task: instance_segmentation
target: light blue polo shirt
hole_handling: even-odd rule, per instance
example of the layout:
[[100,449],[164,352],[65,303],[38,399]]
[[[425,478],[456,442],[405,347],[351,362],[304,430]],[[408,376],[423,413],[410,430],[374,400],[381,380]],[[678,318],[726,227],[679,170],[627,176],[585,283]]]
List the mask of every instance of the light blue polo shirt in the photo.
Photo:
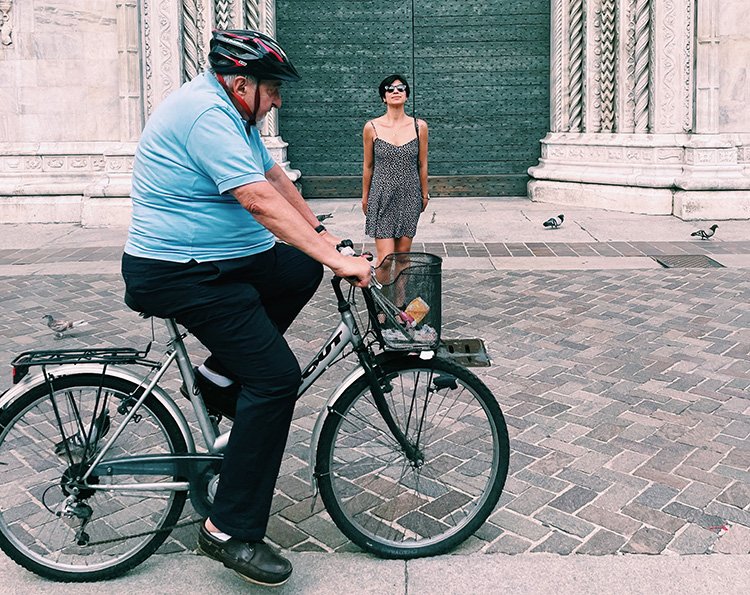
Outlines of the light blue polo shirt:
[[136,151],[132,179],[132,217],[125,252],[134,256],[176,262],[223,260],[251,255],[270,249],[275,243],[274,237],[241,206],[229,191],[245,184],[266,180],[264,173],[275,165],[254,126],[248,136],[242,119],[213,74],[203,73],[167,97],[152,114],[143,131]]

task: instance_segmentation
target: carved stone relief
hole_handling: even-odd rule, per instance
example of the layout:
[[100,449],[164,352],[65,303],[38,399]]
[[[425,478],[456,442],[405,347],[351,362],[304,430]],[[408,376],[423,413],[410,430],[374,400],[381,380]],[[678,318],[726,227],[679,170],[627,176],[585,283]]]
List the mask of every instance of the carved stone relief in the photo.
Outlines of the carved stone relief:
[[583,131],[584,116],[583,109],[584,105],[584,80],[585,72],[584,68],[585,28],[585,0],[570,0],[569,9],[569,49],[570,53],[569,64],[569,118],[568,129],[573,132]]
[[650,0],[636,0],[635,9],[635,19],[634,36],[635,42],[634,65],[634,132],[647,132],[649,115],[649,63],[651,42],[650,41]]
[[260,8],[258,0],[243,0],[243,22],[244,28],[258,30],[260,30],[261,22]]
[[202,0],[182,0],[182,47],[183,51],[182,60],[182,81],[190,81],[203,70],[205,61],[204,51],[203,34],[205,27]]
[[601,31],[600,36],[601,40],[600,87],[601,117],[600,126],[602,131],[611,132],[614,126],[615,101],[615,51],[617,40],[615,14],[615,0],[602,0],[601,9]]
[[586,0],[586,29],[585,42],[586,46],[584,64],[584,117],[583,129],[587,132],[601,132],[601,64],[602,60],[601,7],[602,0]]
[[566,0],[558,0],[552,5],[551,40],[552,55],[551,60],[551,103],[550,110],[551,128],[553,132],[560,132],[567,129],[568,121],[568,103],[567,99],[569,56],[567,40],[568,36],[568,20],[566,14]]
[[13,0],[0,0],[0,44],[3,46],[9,46],[13,43],[12,32],[11,10],[12,8]]
[[614,109],[615,115],[614,132],[633,132],[634,120],[635,52],[635,0],[621,0],[616,3],[615,14],[617,31],[615,65],[615,86]]
[[233,27],[233,4],[232,0],[214,0],[214,24],[217,29],[228,29]]

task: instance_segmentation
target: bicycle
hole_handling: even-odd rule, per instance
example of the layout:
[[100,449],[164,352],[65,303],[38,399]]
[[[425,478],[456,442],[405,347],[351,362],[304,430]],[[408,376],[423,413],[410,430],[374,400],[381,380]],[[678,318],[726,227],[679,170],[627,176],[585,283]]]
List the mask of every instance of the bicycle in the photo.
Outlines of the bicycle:
[[[183,339],[187,336],[172,319],[164,319],[170,338],[160,360],[148,359],[151,343],[144,349],[103,348],[24,352],[12,360],[14,384],[0,399],[0,548],[17,563],[36,574],[58,581],[98,581],[125,573],[151,556],[177,526],[188,496],[199,516],[209,515],[229,432],[219,433],[218,419],[207,410],[194,383],[193,369]],[[345,295],[338,277],[331,279],[341,319],[320,350],[303,369],[300,396],[336,362],[355,353],[358,364],[333,391],[315,424],[310,445],[310,477],[314,498],[319,493],[334,523],[354,544],[380,557],[405,559],[438,554],[453,549],[481,526],[497,504],[507,476],[509,452],[508,433],[500,407],[486,385],[469,370],[444,356],[449,354],[440,338],[440,258],[407,252],[393,257],[369,287],[362,290],[367,313],[359,317],[354,287]],[[175,361],[186,388],[206,451],[198,452],[191,427],[175,401],[157,384]],[[124,365],[147,369],[139,374]]]

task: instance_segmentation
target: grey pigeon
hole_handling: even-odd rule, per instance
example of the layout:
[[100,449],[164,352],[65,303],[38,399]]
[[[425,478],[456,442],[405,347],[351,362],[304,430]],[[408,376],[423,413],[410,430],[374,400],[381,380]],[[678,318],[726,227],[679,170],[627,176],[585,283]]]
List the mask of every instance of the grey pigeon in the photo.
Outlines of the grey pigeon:
[[565,215],[561,214],[556,217],[552,217],[543,223],[543,227],[550,229],[555,229],[559,228],[562,224],[564,220],[564,216]]
[[316,217],[318,220],[318,221],[322,222],[328,219],[333,217],[332,213],[328,213],[324,214],[316,215]]
[[719,226],[715,224],[710,227],[708,231],[701,229],[691,233],[691,237],[700,237],[702,240],[706,240],[712,237],[715,233],[715,231]]
[[47,325],[55,334],[57,338],[61,338],[65,332],[75,327],[83,326],[88,323],[82,320],[76,321],[58,320],[49,314],[45,314],[43,318]]

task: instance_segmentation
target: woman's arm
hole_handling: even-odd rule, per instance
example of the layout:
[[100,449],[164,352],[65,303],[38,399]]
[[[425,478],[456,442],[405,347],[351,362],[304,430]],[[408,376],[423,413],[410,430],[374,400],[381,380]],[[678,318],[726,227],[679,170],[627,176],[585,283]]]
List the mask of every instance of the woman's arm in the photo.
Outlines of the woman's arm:
[[367,122],[364,127],[363,132],[363,146],[364,152],[362,186],[362,210],[366,216],[369,195],[369,191],[373,173],[374,165],[374,151],[373,147],[374,137],[374,133],[371,123]]
[[426,122],[422,120],[418,120],[419,126],[419,176],[422,195],[422,212],[427,208],[429,199],[428,172],[428,126]]

